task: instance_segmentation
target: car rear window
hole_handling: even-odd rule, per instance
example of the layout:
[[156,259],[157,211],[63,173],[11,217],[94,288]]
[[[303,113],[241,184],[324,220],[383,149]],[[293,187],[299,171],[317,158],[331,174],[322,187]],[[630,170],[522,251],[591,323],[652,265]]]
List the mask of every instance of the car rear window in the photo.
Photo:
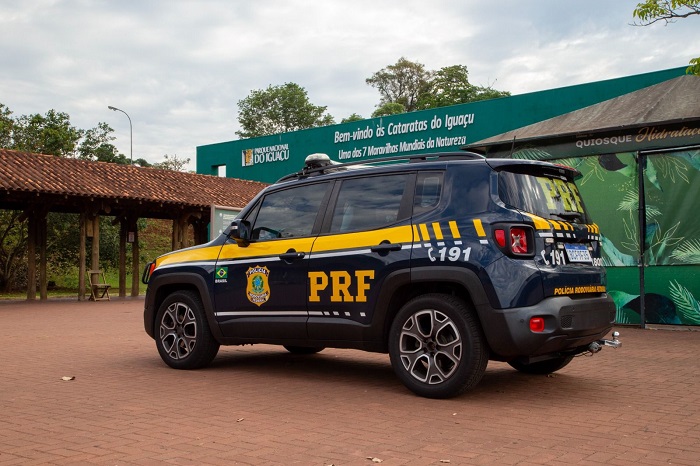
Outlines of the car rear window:
[[499,196],[506,205],[534,214],[541,217],[578,223],[589,223],[589,219],[577,187],[573,181],[557,177],[509,172],[504,171],[499,174]]

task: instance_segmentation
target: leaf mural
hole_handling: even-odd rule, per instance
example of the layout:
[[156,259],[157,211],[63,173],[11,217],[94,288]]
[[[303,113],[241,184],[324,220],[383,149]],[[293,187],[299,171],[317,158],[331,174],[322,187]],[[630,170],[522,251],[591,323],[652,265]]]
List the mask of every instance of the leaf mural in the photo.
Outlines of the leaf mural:
[[677,155],[682,158],[688,162],[694,169],[700,171],[700,150],[696,150],[692,151],[685,152]]
[[634,295],[624,292],[616,290],[610,290],[609,294],[614,300],[616,308],[616,323],[621,324],[638,324],[641,322],[640,315],[630,308],[626,307],[629,303],[640,297],[638,295]]
[[650,158],[650,162],[653,160],[647,167],[657,165],[662,176],[671,180],[672,183],[675,183],[677,178],[689,184],[690,182],[688,176],[688,168],[677,155],[669,156],[662,155],[660,156],[654,156]]
[[636,170],[634,165],[628,165],[623,162],[620,157],[625,158],[626,153],[621,153],[617,154],[603,154],[598,157],[598,162],[605,170],[619,173],[626,177],[631,178],[635,176]]
[[581,185],[584,185],[594,177],[601,181],[605,181],[604,176],[605,170],[602,169],[596,157],[585,157],[585,163],[588,169],[581,181]]
[[673,246],[683,241],[684,237],[675,235],[681,223],[680,221],[663,232],[662,229],[655,224],[658,228],[653,228],[653,234],[648,228],[647,232],[647,240],[649,245],[648,250],[648,265],[665,265],[671,263],[670,256],[664,252],[668,247]]
[[671,255],[672,258],[677,260],[680,262],[690,264],[700,264],[700,240],[698,239],[685,241],[676,248]]
[[634,256],[620,252],[610,240],[601,234],[600,238],[604,254],[603,261],[604,266],[637,266],[637,260]]
[[663,191],[659,183],[656,170],[653,163],[647,159],[646,165],[644,169],[644,173],[649,182],[653,184],[659,191]]
[[700,303],[692,294],[688,289],[681,285],[676,281],[669,282],[670,295],[676,307],[676,312],[682,323],[688,325],[700,325]]
[[511,158],[516,159],[539,160],[544,160],[553,158],[551,154],[541,149],[535,148],[522,148],[512,153]]

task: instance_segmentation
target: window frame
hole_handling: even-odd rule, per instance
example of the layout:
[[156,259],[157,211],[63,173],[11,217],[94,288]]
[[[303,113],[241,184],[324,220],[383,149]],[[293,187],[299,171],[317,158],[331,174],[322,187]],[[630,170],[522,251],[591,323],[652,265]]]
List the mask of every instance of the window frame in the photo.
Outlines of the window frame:
[[[244,220],[250,222],[251,228],[251,237],[250,242],[262,242],[280,240],[285,240],[317,236],[320,231],[325,211],[326,211],[329,199],[329,194],[332,190],[333,182],[330,180],[325,180],[313,183],[305,183],[301,185],[289,186],[267,192],[256,203],[249,211]],[[265,201],[271,196],[275,196],[292,190],[305,188],[311,186],[317,186],[319,185],[326,185],[321,201],[317,209],[311,230],[308,235],[272,238],[251,238]]]
[[[335,180],[335,184],[329,197],[326,212],[323,219],[320,234],[334,235],[376,230],[410,220],[412,215],[416,177],[416,172],[397,171],[397,172],[380,173],[369,175],[365,174],[356,176],[350,176],[341,178]],[[397,220],[367,229],[363,228],[345,231],[332,231],[331,227],[343,184],[346,182],[375,178],[385,178],[388,176],[406,176],[406,181],[397,213]]]

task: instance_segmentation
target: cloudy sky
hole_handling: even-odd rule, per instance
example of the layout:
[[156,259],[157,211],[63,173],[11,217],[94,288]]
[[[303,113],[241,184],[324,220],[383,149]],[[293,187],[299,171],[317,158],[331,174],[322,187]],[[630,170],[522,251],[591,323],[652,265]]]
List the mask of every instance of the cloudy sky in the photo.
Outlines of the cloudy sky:
[[324,105],[337,122],[355,112],[368,118],[379,101],[378,93],[364,82],[367,77],[404,56],[433,70],[457,64],[468,66],[471,82],[519,94],[688,65],[689,58],[700,56],[700,15],[665,26],[635,27],[630,25],[636,0],[504,0],[489,2],[482,0],[332,0],[230,0],[226,1],[130,0],[111,1],[3,0],[0,5],[0,101],[18,116],[57,110],[69,114],[73,125],[87,130],[104,121],[114,128],[118,150],[129,157],[129,125],[126,115],[108,110],[108,104],[126,111],[133,121],[133,157],[159,163],[165,154],[193,160],[189,168],[194,168],[196,146],[236,139],[238,102],[254,90],[293,81],[306,89],[313,105]]

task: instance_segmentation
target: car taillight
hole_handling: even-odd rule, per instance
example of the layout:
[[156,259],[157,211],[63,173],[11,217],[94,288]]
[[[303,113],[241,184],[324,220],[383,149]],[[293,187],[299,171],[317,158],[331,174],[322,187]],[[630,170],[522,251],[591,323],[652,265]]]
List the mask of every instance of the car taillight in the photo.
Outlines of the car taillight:
[[506,225],[500,224],[494,226],[493,234],[496,244],[506,255],[521,257],[530,257],[534,255],[534,231],[531,226],[525,225]]
[[495,239],[499,247],[504,248],[505,248],[506,244],[506,237],[505,230],[500,229],[496,229],[494,232]]
[[529,322],[529,326],[531,331],[536,333],[540,333],[544,331],[545,329],[545,319],[542,317],[531,317]]
[[524,228],[514,227],[510,229],[510,233],[511,251],[515,254],[528,254],[528,241],[526,232]]

